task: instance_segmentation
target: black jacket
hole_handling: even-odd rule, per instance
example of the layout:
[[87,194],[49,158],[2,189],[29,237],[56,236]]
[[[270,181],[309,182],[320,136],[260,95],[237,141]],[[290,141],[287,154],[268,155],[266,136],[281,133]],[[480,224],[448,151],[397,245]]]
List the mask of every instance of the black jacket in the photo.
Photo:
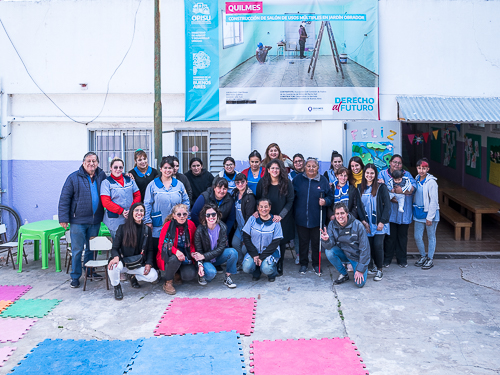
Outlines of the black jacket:
[[[360,194],[357,188],[355,188],[353,184],[349,184],[349,188],[348,193],[349,197],[348,206],[349,213],[356,219],[363,221],[366,215],[365,212],[364,207],[362,203]],[[328,217],[330,218],[334,213],[333,206],[334,208],[335,203],[328,207]],[[335,193],[335,187],[333,184],[331,188],[334,195]]]
[[211,188],[214,177],[211,173],[204,169],[202,171],[198,176],[193,175],[191,169],[184,174],[189,181],[192,189],[192,203],[194,203],[203,192],[207,190],[210,186]]
[[175,176],[178,180],[182,182],[185,188],[189,198],[191,206],[192,206],[193,202],[193,193],[189,179],[183,174],[181,173],[177,173]]
[[[143,265],[146,264],[153,265],[153,261],[156,254],[153,244],[152,237],[152,233],[150,228],[144,224],[140,225],[136,225],[137,231],[136,247],[125,246],[123,243],[123,234],[124,223],[118,227],[113,243],[111,254],[111,259],[118,256],[123,263],[123,257],[127,257],[140,254],[142,250],[144,250],[143,259]],[[144,236],[147,236],[146,245],[144,249],[142,249],[144,238]]]
[[[256,198],[253,192],[250,188],[247,188],[243,195],[241,199],[241,210],[245,223],[249,217],[253,215],[256,211]],[[238,189],[234,189],[233,194],[232,194],[235,204],[238,199],[239,193]]]
[[199,225],[195,233],[194,242],[196,252],[204,255],[206,261],[209,261],[220,256],[226,247],[227,241],[227,229],[225,224],[221,221],[219,222],[220,228],[218,240],[216,248],[212,250],[211,246],[211,242],[207,226],[205,225]]
[[[379,184],[377,193],[376,197],[377,197],[376,224],[381,223],[385,224],[389,223],[390,216],[391,210],[391,205],[390,198],[387,186],[384,184]],[[365,220],[369,223],[371,218],[370,215],[365,212],[365,215],[357,219],[361,221]],[[362,194],[361,189],[361,185],[359,185],[358,188],[360,196]]]
[[220,210],[222,214],[222,220],[226,225],[229,232],[232,228],[235,220],[235,209],[234,200],[228,192],[219,204],[216,199],[214,191],[212,187],[210,187],[204,192],[200,195],[194,204],[191,211],[191,219],[197,227],[199,224],[199,214],[205,204],[209,203],[218,204]]

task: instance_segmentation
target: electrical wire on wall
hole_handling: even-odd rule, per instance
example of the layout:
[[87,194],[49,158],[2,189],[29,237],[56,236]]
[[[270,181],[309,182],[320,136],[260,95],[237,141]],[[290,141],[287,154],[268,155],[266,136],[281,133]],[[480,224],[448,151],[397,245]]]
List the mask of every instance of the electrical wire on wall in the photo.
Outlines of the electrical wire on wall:
[[17,49],[12,40],[5,26],[0,17],[0,23],[6,35],[20,60],[26,71],[28,75],[32,81],[40,91],[60,112],[64,114],[67,118],[76,123],[87,125],[95,121],[102,113],[104,109],[107,99],[109,92],[110,83],[113,77],[123,63],[129,52],[132,46],[135,37],[137,16],[142,0],[139,0],[139,3],[135,12],[134,18],[132,39],[128,48],[120,63],[113,72],[109,79],[107,84],[107,88],[103,104],[99,113],[93,118],[89,121],[85,122],[76,120],[70,116],[52,100],[48,94],[40,87],[30,73],[26,65]]
[[[355,57],[356,57],[358,56],[361,50],[361,48],[366,40],[368,35],[374,30],[372,30],[363,35],[364,36],[362,41],[353,51],[349,52],[346,52],[344,53],[351,57],[352,56],[354,57],[353,55],[357,50],[358,52]],[[343,43],[344,47],[346,46],[345,42]]]

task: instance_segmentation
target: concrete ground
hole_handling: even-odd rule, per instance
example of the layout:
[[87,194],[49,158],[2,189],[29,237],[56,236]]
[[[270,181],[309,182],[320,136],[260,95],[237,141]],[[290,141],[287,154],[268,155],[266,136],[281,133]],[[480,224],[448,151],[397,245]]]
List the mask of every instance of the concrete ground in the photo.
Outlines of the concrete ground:
[[[500,374],[500,259],[436,259],[434,268],[424,271],[413,266],[414,259],[409,259],[409,268],[401,269],[394,263],[384,271],[384,280],[375,283],[371,276],[363,289],[354,286],[352,281],[332,288],[332,282],[338,275],[323,255],[323,274],[320,278],[310,271],[304,276],[299,275],[288,250],[285,265],[285,275],[270,284],[265,277],[254,283],[247,274],[234,275],[237,289],[230,290],[222,285],[222,274],[205,288],[193,282],[178,287],[177,297],[206,297],[210,298],[251,297],[258,299],[254,333],[249,337],[241,337],[249,374],[249,345],[255,340],[349,337],[355,342],[370,374]],[[48,270],[41,270],[41,261],[32,261],[33,257],[29,254],[30,262],[20,274],[3,264],[0,270],[0,285],[30,285],[34,287],[23,298],[55,298],[63,300],[54,310],[35,324],[25,337],[16,343],[1,343],[0,347],[13,346],[18,348],[0,370],[0,374],[6,374],[39,342],[46,338],[111,340],[150,337],[162,314],[173,297],[165,294],[160,285],[145,285],[139,290],[132,289],[127,281],[123,284],[124,301],[114,301],[112,289],[107,292],[104,281],[90,283],[85,292],[81,289],[70,289],[68,274],[54,272],[53,260]],[[314,374],[314,353],[304,353],[303,360],[310,362]]]

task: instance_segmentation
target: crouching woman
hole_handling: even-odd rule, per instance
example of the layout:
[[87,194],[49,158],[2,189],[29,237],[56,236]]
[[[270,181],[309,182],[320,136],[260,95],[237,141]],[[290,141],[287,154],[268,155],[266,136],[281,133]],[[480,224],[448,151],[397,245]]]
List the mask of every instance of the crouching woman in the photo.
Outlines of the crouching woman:
[[243,229],[243,239],[248,251],[242,263],[243,272],[248,273],[252,273],[254,282],[260,279],[261,273],[267,274],[269,282],[274,282],[277,275],[277,262],[281,256],[279,244],[283,238],[283,234],[280,222],[274,222],[273,217],[270,213],[271,209],[271,204],[270,200],[266,198],[261,198],[258,203],[258,217],[251,216],[248,220]]
[[345,268],[343,263],[350,262],[354,270],[354,281],[357,287],[363,287],[366,282],[368,266],[370,259],[370,248],[366,232],[362,223],[350,214],[346,205],[344,202],[335,203],[334,210],[335,219],[329,222],[328,229],[321,230],[321,235],[322,244],[325,249],[325,253],[328,259],[340,274],[337,280],[333,284],[340,284],[349,280],[348,272]]
[[211,203],[205,205],[201,211],[199,219],[200,223],[196,231],[194,240],[196,252],[192,256],[197,261],[198,271],[198,281],[200,285],[205,285],[216,277],[217,271],[215,267],[226,263],[226,273],[223,282],[228,288],[236,288],[236,284],[231,280],[231,274],[237,273],[236,265],[238,258],[238,252],[233,248],[227,248],[227,230],[226,226],[221,220],[222,215],[217,206]]
[[155,282],[158,280],[158,274],[154,268],[152,268],[155,251],[153,245],[151,229],[142,222],[145,214],[145,206],[141,203],[135,203],[130,209],[130,213],[125,223],[118,227],[113,243],[111,254],[112,257],[108,264],[108,273],[110,281],[114,289],[114,295],[116,300],[123,300],[123,294],[120,283],[120,274],[124,273],[132,275],[130,279],[132,288],[140,288],[138,281]]

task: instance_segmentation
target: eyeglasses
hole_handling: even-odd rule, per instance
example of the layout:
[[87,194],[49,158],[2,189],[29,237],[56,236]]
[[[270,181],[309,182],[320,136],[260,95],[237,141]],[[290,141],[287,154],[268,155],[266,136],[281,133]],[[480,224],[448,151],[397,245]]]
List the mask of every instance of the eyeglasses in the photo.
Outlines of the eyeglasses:
[[211,213],[207,213],[205,214],[206,218],[210,218],[211,217],[215,218],[217,215],[217,213],[215,212]]
[[243,185],[248,181],[242,180],[238,181],[236,181],[235,184],[238,185]]
[[186,217],[189,215],[186,213],[176,213],[175,215],[180,218],[182,217]]
[[114,168],[112,169],[118,170],[122,170],[125,168],[122,166],[115,166],[111,168]]

